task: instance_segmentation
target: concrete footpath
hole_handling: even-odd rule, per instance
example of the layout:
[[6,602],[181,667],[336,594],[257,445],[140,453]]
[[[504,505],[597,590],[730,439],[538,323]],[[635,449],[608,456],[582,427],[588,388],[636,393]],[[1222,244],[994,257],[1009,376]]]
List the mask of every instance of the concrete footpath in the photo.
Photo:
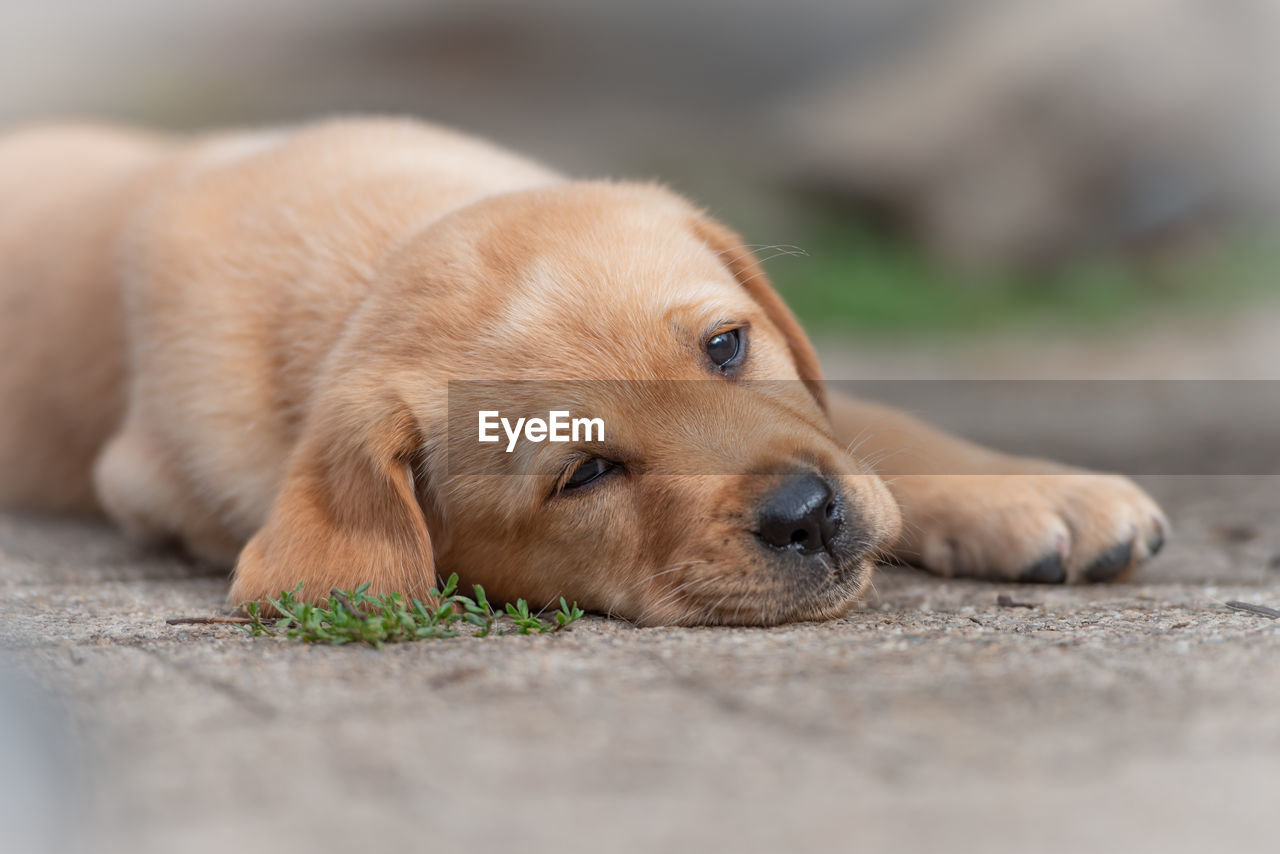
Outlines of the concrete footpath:
[[[384,649],[322,648],[248,637],[231,627],[166,627],[164,617],[219,611],[225,584],[168,559],[137,554],[108,529],[0,517],[0,637],[8,672],[0,678],[0,743],[12,743],[0,772],[1,809],[25,806],[9,827],[52,836],[79,851],[435,850],[444,842],[487,850],[926,850],[1148,850],[1158,839],[1163,851],[1274,850],[1280,791],[1280,623],[1222,607],[1235,598],[1280,607],[1280,496],[1271,478],[1173,478],[1151,484],[1180,527],[1167,553],[1128,586],[1049,588],[942,582],[910,570],[885,570],[866,606],[840,621],[769,629],[643,629],[592,617],[564,635],[425,642]],[[1000,593],[1036,607],[1001,607]]]
[[[909,569],[884,569],[866,603],[840,621],[765,629],[643,629],[593,616],[560,635],[423,642],[384,649],[326,648],[250,637],[230,626],[166,626],[165,617],[220,612],[226,584],[171,557],[142,553],[105,526],[0,516],[0,850],[102,852],[519,850],[524,851],[1274,851],[1280,843],[1280,622],[1224,607],[1229,599],[1280,607],[1280,481],[1273,477],[1168,476],[1142,480],[1170,512],[1176,533],[1164,555],[1123,586],[1062,588],[942,581]],[[1000,605],[1001,593],[1031,608]]]

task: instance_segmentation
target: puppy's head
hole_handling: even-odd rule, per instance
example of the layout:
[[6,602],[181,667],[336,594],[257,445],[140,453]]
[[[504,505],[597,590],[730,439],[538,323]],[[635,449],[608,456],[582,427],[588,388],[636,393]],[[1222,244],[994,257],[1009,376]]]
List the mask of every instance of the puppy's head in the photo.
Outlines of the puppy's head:
[[[271,517],[241,556],[232,598],[257,599],[303,580],[306,596],[321,597],[331,588],[373,581],[376,588],[422,595],[440,573],[458,572],[465,584],[483,584],[492,598],[547,604],[563,596],[588,608],[647,623],[771,623],[838,616],[868,584],[874,552],[897,535],[899,511],[882,483],[835,442],[826,419],[819,368],[811,346],[741,240],[670,193],[652,186],[579,182],[486,200],[439,221],[395,255],[332,358]],[[550,420],[552,412],[566,412],[561,442],[538,430],[510,431],[522,419]],[[491,442],[480,441],[481,412],[489,414]]]

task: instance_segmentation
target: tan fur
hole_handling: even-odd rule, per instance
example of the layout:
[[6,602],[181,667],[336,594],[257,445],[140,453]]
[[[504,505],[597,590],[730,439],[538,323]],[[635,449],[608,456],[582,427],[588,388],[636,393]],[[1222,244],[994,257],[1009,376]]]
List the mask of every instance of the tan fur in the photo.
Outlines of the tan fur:
[[1067,582],[1088,582],[1087,572],[1102,555],[1127,548],[1128,562],[1118,579],[1159,551],[1169,526],[1158,505],[1128,478],[1086,471],[1044,460],[1008,456],[946,434],[886,406],[842,397],[834,399],[831,415],[837,434],[856,444],[858,454],[875,459],[907,522],[894,548],[895,557],[942,575],[1018,581],[1032,565],[1054,555],[1061,559]]
[[[846,453],[844,445],[884,413],[835,400],[833,430],[813,349],[738,237],[665,189],[647,185],[572,181],[477,140],[407,120],[355,120],[176,141],[94,126],[35,128],[0,137],[0,336],[7,356],[0,366],[0,504],[39,510],[102,510],[138,537],[175,541],[203,560],[235,568],[232,601],[260,599],[301,582],[309,599],[362,582],[423,597],[441,572],[455,571],[501,597],[548,603],[560,595],[640,622],[773,622],[840,615],[866,588],[872,557],[892,544],[902,526],[898,505],[882,480]],[[934,539],[957,543],[976,573],[1006,578],[1058,543],[1055,525],[1071,527],[1074,568],[1111,543],[1120,513],[1136,542],[1160,525],[1158,509],[1127,481],[1083,474],[1065,480],[1038,472],[1018,482],[898,477],[891,486],[909,516],[898,554],[947,574],[960,564],[935,555]],[[550,393],[577,400],[611,424],[610,446],[630,467],[610,484],[555,498],[552,445],[502,458],[504,473],[480,473],[482,448],[447,439],[461,380],[504,381],[504,408],[538,408]],[[857,517],[859,552],[824,578],[796,585],[754,538],[750,511],[785,473],[822,471]],[[749,356],[737,381],[709,373],[700,346],[717,322],[748,327]],[[935,447],[951,471],[981,472],[1001,458],[920,427],[921,448]],[[975,513],[983,501],[1043,511],[1001,521]]]

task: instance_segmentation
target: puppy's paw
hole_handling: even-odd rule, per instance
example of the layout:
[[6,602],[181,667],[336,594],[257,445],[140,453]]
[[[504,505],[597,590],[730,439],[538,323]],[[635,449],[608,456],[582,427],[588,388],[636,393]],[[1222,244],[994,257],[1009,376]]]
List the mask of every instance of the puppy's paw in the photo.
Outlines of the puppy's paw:
[[905,524],[903,535],[893,551],[895,557],[943,576],[1040,583],[1103,582],[1121,578],[1160,551],[1169,525],[1156,502],[1126,477],[1065,470],[1044,473],[975,475],[920,475],[899,477],[889,484],[902,508]]

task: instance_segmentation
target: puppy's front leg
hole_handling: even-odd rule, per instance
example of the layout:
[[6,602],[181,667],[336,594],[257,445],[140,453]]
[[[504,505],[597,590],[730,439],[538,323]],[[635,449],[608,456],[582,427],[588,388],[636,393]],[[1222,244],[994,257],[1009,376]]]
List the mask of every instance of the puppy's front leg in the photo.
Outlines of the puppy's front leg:
[[873,462],[902,508],[904,532],[893,550],[894,557],[945,576],[1051,583],[1105,581],[1117,578],[1160,551],[1168,525],[1156,502],[1128,478],[1091,472],[1041,460],[1008,456],[946,434],[890,407],[833,394],[829,405],[836,434],[858,456]]

